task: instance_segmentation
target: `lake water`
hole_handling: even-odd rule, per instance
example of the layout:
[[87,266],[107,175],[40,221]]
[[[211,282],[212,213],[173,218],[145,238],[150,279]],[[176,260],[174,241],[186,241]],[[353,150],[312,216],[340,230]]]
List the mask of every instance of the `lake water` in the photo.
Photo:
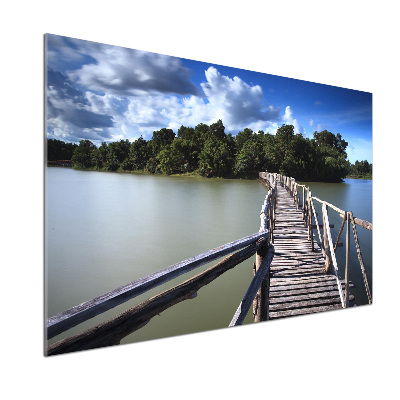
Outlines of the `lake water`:
[[[84,171],[53,167],[46,170],[46,289],[47,303],[46,318],[173,264],[218,246],[257,232],[260,224],[259,213],[267,191],[258,181],[176,177]],[[128,343],[220,328],[228,326],[253,276],[252,267],[254,256],[201,289],[196,298],[179,303],[155,317],[144,327],[123,339],[121,343]],[[347,180],[341,184],[309,184],[314,195],[345,210],[353,210],[354,216],[372,222],[372,181]],[[50,344],[100,323],[151,297],[192,277],[218,261],[183,275],[51,339]],[[372,261],[372,236],[370,231],[357,227],[365,264],[371,281]],[[357,286],[355,294],[360,305],[367,302],[353,241],[352,260],[355,267],[349,275]],[[336,222],[333,212],[328,212],[337,233],[341,221]],[[252,323],[251,309],[244,323]]]

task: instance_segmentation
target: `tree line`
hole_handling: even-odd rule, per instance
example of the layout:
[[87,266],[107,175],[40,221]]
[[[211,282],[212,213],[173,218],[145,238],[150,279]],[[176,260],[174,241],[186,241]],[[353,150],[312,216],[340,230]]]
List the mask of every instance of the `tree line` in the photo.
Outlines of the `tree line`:
[[353,178],[357,178],[372,179],[372,163],[370,164],[367,160],[359,161],[357,160],[354,164],[350,164],[349,172],[348,173],[348,177]]
[[293,177],[297,180],[313,181],[339,182],[350,173],[352,166],[347,159],[346,149],[348,144],[341,136],[327,131],[315,132],[312,139],[306,138],[301,134],[295,134],[293,125],[282,125],[274,135],[262,131],[254,132],[248,127],[234,136],[230,133],[226,134],[223,122],[219,120],[211,125],[200,123],[195,128],[181,126],[175,135],[172,129],[164,128],[153,132],[152,138],[147,141],[141,137],[131,143],[128,139],[109,143],[103,142],[98,148],[89,140],[81,140],[79,145],[66,143],[53,139],[48,139],[48,159],[52,160],[59,152],[66,158],[69,153],[75,168],[109,171],[142,171],[165,174],[181,174],[194,173],[206,177],[239,178],[256,178],[259,171],[266,170]]

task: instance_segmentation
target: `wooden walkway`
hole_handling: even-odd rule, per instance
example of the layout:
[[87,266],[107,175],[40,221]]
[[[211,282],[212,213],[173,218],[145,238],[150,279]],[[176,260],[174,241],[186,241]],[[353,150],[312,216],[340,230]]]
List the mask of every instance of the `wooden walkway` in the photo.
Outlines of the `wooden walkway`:
[[[292,198],[284,187],[278,184],[277,191],[276,218],[274,232],[274,241],[275,253],[270,270],[269,307],[269,320],[290,316],[306,314],[342,308],[336,275],[325,272],[325,261],[322,251],[314,241],[315,248],[313,252],[308,236],[308,228],[304,226],[301,209],[297,210]],[[350,300],[355,299],[351,295]],[[345,283],[341,282],[343,288]]]

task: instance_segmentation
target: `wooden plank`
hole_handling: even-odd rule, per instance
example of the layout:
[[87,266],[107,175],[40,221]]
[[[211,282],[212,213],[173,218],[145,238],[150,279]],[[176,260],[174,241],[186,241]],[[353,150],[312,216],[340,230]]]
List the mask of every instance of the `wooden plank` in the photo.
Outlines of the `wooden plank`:
[[273,271],[275,270],[271,270],[271,279],[280,278],[298,278],[304,276],[304,277],[308,277],[317,276],[323,273],[324,273],[323,268],[323,266],[321,266],[317,268],[308,269],[304,268],[293,271],[292,270],[291,268],[283,268],[279,270]]
[[[315,286],[311,287],[307,285],[305,285],[301,288],[290,290],[289,291],[287,287],[283,290],[270,290],[270,301],[277,298],[284,298],[290,296],[294,296],[308,294],[327,293],[334,292],[338,296],[337,284],[333,285],[327,285]],[[344,285],[341,286],[344,287]]]
[[341,300],[339,296],[335,298],[326,298],[320,299],[320,298],[309,300],[305,300],[293,303],[282,303],[270,304],[270,312],[280,311],[299,308],[305,308],[323,306],[335,304],[341,304]]
[[307,308],[297,309],[282,311],[270,312],[270,316],[275,319],[280,318],[292,316],[309,314],[313,313],[324,312],[334,310],[341,309],[341,305],[337,304],[332,305]]
[[336,282],[335,276],[324,274],[318,276],[314,277],[308,277],[292,279],[277,278],[271,279],[271,285],[286,285],[288,284],[293,285],[297,283],[301,284],[305,282],[313,283],[314,282]]
[[[310,277],[287,278],[275,277],[271,278],[271,288],[290,285],[291,286],[301,285],[308,284],[321,284],[319,285],[325,284],[332,285],[337,284],[336,278],[334,275],[322,274],[318,274],[318,275]],[[351,287],[356,287],[352,281],[349,281],[349,285],[354,285]],[[346,282],[343,280],[339,281],[343,284]]]
[[168,308],[184,300],[191,299],[197,296],[198,290],[211,282],[227,271],[254,255],[256,251],[266,243],[266,239],[262,238],[255,244],[253,244],[227,257],[214,266],[190,279],[140,304],[109,320],[75,336],[59,341],[48,348],[47,355],[53,355],[119,344],[120,340],[126,336],[147,324],[151,318],[157,315]]
[[170,266],[119,288],[88,301],[56,315],[48,319],[47,324],[47,340],[81,323],[123,303],[154,288],[198,267],[223,256],[252,244],[262,237],[268,237],[268,231],[256,233],[232,242],[226,244]]
[[[317,281],[313,282],[311,280],[304,282],[295,283],[293,279],[290,279],[286,285],[280,284],[275,284],[275,279],[271,279],[270,292],[272,296],[276,292],[284,291],[301,290],[305,289],[310,290],[332,286],[335,286],[337,289],[337,284],[336,279],[328,281]],[[354,287],[354,284],[351,282],[349,282],[349,287]],[[344,282],[341,282],[342,288],[344,287]]]
[[309,300],[317,300],[323,302],[334,297],[335,301],[341,301],[336,288],[334,290],[328,291],[310,293],[306,293],[298,294],[290,296],[281,296],[270,298],[270,306],[277,305],[282,303],[293,304],[293,308],[298,308],[298,304],[302,304]]

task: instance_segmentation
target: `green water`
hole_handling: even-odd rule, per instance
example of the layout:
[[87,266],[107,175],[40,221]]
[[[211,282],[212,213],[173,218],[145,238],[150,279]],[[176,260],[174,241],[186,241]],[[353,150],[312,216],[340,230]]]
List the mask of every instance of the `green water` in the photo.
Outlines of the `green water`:
[[[61,168],[47,168],[47,257],[48,317],[135,280],[173,264],[242,237],[258,232],[260,224],[259,213],[266,194],[266,189],[256,181],[174,177],[79,171]],[[255,257],[239,265],[199,291],[196,298],[178,304],[154,318],[143,328],[125,338],[122,342],[132,342],[225,327],[229,324],[253,276],[252,267]],[[192,271],[76,327],[52,339],[49,343],[79,332],[111,317],[189,278],[217,262]],[[251,311],[244,322],[252,322]]]
[[[267,190],[256,181],[175,177],[80,171],[64,168],[47,168],[46,175],[46,318],[168,266],[226,243],[257,232],[260,225],[259,213]],[[125,338],[121,343],[128,343],[226,327],[228,326],[253,276],[251,258],[200,290],[196,298],[182,302],[156,316],[144,327]],[[344,184],[310,184],[313,195],[330,202],[345,210],[353,210],[355,216],[372,222],[372,181],[347,180]],[[51,339],[50,344],[60,339],[80,332],[110,318],[143,301],[195,275],[217,262],[215,261],[150,291]],[[365,263],[371,280],[371,263],[372,243],[371,232],[360,228],[359,233]],[[357,267],[349,274],[357,286],[360,304],[366,303],[362,279]],[[252,323],[251,309],[244,323]],[[333,221],[336,230],[341,225],[339,221]]]

